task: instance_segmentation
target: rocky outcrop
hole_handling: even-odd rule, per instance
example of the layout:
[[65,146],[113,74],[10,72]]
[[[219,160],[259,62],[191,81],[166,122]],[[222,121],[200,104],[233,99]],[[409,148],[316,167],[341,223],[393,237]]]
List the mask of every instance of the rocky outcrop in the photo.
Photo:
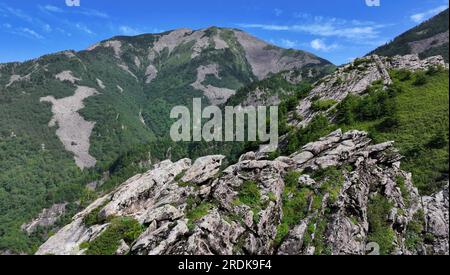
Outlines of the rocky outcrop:
[[49,208],[44,209],[38,216],[36,219],[34,219],[30,222],[21,226],[21,229],[25,231],[29,234],[33,233],[38,227],[49,227],[51,226],[65,213],[66,209],[66,203],[61,203],[63,204],[56,204]]
[[425,231],[432,236],[431,243],[429,247],[430,253],[435,254],[448,254],[449,250],[449,186],[448,183],[443,191],[437,193],[432,196],[426,197],[423,198],[423,202],[426,225]]
[[[92,242],[107,228],[110,217],[132,217],[146,228],[133,242],[118,241],[116,254],[156,255],[167,254],[222,255],[238,254],[261,255],[280,254],[284,255],[331,254],[367,254],[369,247],[380,248],[382,253],[397,254],[448,254],[448,188],[433,196],[421,198],[412,183],[410,175],[400,169],[401,157],[391,142],[373,145],[366,132],[354,131],[343,133],[339,130],[315,142],[308,144],[291,156],[268,160],[261,154],[250,152],[242,156],[238,162],[220,171],[223,156],[209,156],[196,160],[193,165],[188,158],[177,162],[165,161],[156,165],[147,173],[133,177],[109,194],[99,199],[73,218],[73,222],[62,229],[39,248],[37,254],[82,254],[86,252],[79,246],[85,242]],[[424,241],[415,243],[410,240],[412,223],[424,223],[423,229],[417,233]],[[389,238],[379,243],[374,230],[378,230],[373,217],[378,218]],[[86,226],[85,217],[94,214],[100,223]],[[383,212],[379,212],[377,201],[384,202]],[[292,180],[292,175],[298,175],[298,180]]]

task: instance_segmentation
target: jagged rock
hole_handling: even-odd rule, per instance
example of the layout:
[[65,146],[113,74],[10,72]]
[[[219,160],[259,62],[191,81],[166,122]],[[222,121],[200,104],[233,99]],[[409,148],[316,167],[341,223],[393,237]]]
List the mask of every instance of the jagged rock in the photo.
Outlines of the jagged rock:
[[[336,131],[305,147],[290,157],[280,157],[273,161],[258,159],[257,154],[250,152],[242,156],[239,161],[219,173],[219,169],[223,156],[210,156],[199,159],[191,167],[191,160],[185,159],[177,162],[165,161],[155,166],[148,172],[131,178],[111,193],[99,199],[82,212],[75,216],[72,223],[62,229],[39,248],[38,254],[84,254],[79,248],[80,243],[92,241],[108,227],[108,223],[86,227],[83,222],[84,217],[101,206],[99,218],[105,218],[110,215],[132,217],[148,228],[127,248],[122,242],[117,254],[157,255],[164,254],[197,255],[222,255],[235,254],[268,255],[356,254],[361,255],[368,253],[368,248],[376,248],[377,244],[369,242],[369,203],[375,196],[380,196],[388,201],[391,206],[385,218],[385,222],[394,235],[391,254],[448,254],[448,188],[432,196],[421,198],[412,183],[412,175],[400,169],[399,161],[401,157],[390,142],[372,145],[367,133],[358,131],[346,132]],[[287,200],[300,198],[285,193],[285,174],[295,170],[303,173],[298,182],[298,188],[302,190],[305,202],[304,217],[296,224],[291,224],[287,235],[275,242],[280,224],[283,220],[283,203]],[[422,210],[426,220],[425,233],[434,237],[413,250],[405,244],[409,225]],[[326,176],[312,179],[310,172],[319,170],[329,166],[337,167],[334,173],[339,173],[339,179]],[[189,182],[174,180],[182,171]],[[399,177],[403,178],[402,187],[398,182]]]
[[173,221],[182,217],[183,216],[183,212],[171,205],[164,205],[164,206],[154,209],[149,209],[146,213],[141,216],[141,221],[145,224],[149,224],[155,221],[157,222],[166,221]]
[[301,255],[303,250],[303,242],[309,220],[304,220],[298,225],[293,228],[283,242],[278,250],[277,254],[280,255]]
[[434,236],[434,240],[432,242],[430,250],[431,250],[432,254],[448,254],[449,250],[449,185],[447,184],[443,191],[441,191],[429,197],[422,197],[423,202],[425,215],[426,225],[426,231]]
[[221,166],[222,160],[226,157],[221,155],[212,156],[202,157],[196,160],[190,169],[184,175],[181,180],[184,182],[189,182],[199,184],[205,183],[208,180],[212,178],[219,172]]
[[29,234],[33,233],[36,229],[38,227],[48,227],[53,225],[65,212],[66,207],[67,203],[62,203],[64,204],[56,204],[49,208],[42,211],[37,218],[29,223],[21,225],[21,229],[25,231]]
[[316,185],[316,181],[313,179],[308,175],[303,175],[299,177],[299,186],[302,186],[311,187]]
[[123,240],[120,240],[120,244],[119,247],[116,252],[115,255],[125,255],[129,252],[130,248],[127,243]]

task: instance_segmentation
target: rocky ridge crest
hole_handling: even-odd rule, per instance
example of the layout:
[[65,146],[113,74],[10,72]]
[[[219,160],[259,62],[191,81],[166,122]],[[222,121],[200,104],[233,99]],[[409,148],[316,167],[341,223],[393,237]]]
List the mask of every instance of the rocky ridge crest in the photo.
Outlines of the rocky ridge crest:
[[[305,146],[299,151],[289,157],[281,157],[269,161],[264,154],[251,152],[244,154],[237,163],[221,171],[223,156],[208,156],[195,160],[183,159],[176,162],[166,161],[159,163],[146,173],[131,178],[115,190],[94,202],[85,210],[74,217],[72,222],[58,232],[39,248],[37,254],[84,254],[83,243],[92,242],[108,228],[111,217],[132,217],[146,228],[133,242],[121,241],[115,254],[155,255],[164,254],[216,254],[221,255],[240,254],[263,255],[277,254],[300,255],[320,253],[325,254],[366,254],[368,243],[373,245],[370,202],[380,196],[389,206],[389,212],[381,215],[382,221],[392,235],[389,254],[448,254],[448,233],[449,229],[448,204],[448,188],[430,197],[420,197],[416,188],[412,184],[410,174],[401,170],[401,157],[391,142],[373,145],[366,132],[354,131],[344,133],[339,129],[329,135]],[[290,202],[300,194],[304,195],[303,215],[280,234],[289,214]],[[410,244],[411,227],[418,223],[423,224],[419,233],[428,236],[426,242]],[[87,226],[84,221],[86,216],[94,212],[101,223]],[[293,184],[288,178],[294,173],[300,175]],[[330,175],[323,171],[335,171]]]

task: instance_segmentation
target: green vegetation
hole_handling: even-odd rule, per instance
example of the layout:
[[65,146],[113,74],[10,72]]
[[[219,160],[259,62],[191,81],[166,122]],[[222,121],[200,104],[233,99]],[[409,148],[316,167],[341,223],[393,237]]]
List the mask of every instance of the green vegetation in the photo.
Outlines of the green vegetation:
[[[294,171],[287,173],[284,178],[285,188],[283,195],[283,205],[282,209],[283,213],[282,221],[277,228],[277,234],[275,240],[275,245],[279,245],[287,235],[290,229],[298,224],[307,217],[308,209],[311,202],[312,211],[319,210],[322,208],[323,199],[326,193],[330,195],[327,205],[333,205],[337,200],[342,187],[344,178],[341,170],[335,167],[316,171],[312,176],[320,184],[320,188],[316,192],[308,187],[299,187],[298,183],[301,173]],[[319,214],[315,218],[311,220],[308,226],[308,233],[305,234],[305,242],[309,243],[313,242],[317,253],[327,254],[331,253],[328,248],[324,239],[324,232],[326,231],[330,212],[328,208],[323,216]],[[312,240],[311,236],[314,232],[316,237]]]
[[234,203],[237,205],[244,204],[250,207],[253,213],[253,219],[257,224],[259,220],[259,215],[260,211],[264,209],[266,206],[261,199],[260,189],[255,181],[246,181],[241,185],[239,190],[238,197]]
[[290,129],[287,138],[287,146],[284,148],[282,148],[282,154],[289,155],[297,151],[304,145],[326,135],[337,129],[337,126],[330,123],[327,117],[322,115],[318,115],[312,119],[312,120],[306,127],[298,129],[294,128]]
[[331,99],[323,99],[321,100],[317,100],[313,102],[311,107],[313,111],[326,111],[338,103],[335,100]]
[[[368,131],[376,143],[394,140],[401,154],[406,157],[402,160],[402,169],[412,173],[414,185],[418,187],[421,194],[428,195],[441,189],[448,174],[448,146],[449,116],[448,71],[438,68],[434,68],[427,72],[412,73],[404,71],[394,71],[390,73],[394,83],[388,90],[373,89],[364,97],[359,97],[348,96],[337,108],[337,118],[339,126],[345,130],[358,129]],[[417,74],[426,78],[426,83],[419,86],[414,84],[417,78]]]
[[83,223],[88,227],[95,225],[104,223],[106,221],[102,219],[99,216],[100,211],[110,202],[108,200],[101,205],[94,209],[83,218]]
[[379,194],[369,200],[368,209],[368,216],[369,228],[368,241],[377,243],[380,247],[380,255],[388,255],[391,253],[394,246],[395,234],[390,226],[387,221],[389,213],[393,205],[384,197]]
[[211,203],[201,203],[197,206],[194,206],[188,202],[188,210],[186,216],[186,217],[189,221],[188,222],[188,228],[191,230],[195,229],[194,228],[194,224],[202,218],[207,215],[209,211],[214,207]]
[[[385,56],[405,55],[411,53],[411,49],[409,43],[426,39],[445,32],[449,30],[449,10],[447,9],[438,15],[414,28],[402,34],[389,43],[378,48],[371,53]],[[420,54],[420,58],[425,58],[430,56],[441,55],[445,58],[446,62],[449,62],[448,55],[448,41],[441,46],[432,45],[432,47]]]
[[88,255],[114,255],[120,245],[120,241],[123,240],[130,246],[144,230],[144,227],[132,218],[126,217],[122,217],[113,219],[105,231],[102,232],[97,238],[92,241],[88,243],[84,243],[79,247],[82,249],[87,249],[85,253]]
[[422,210],[420,210],[414,214],[413,219],[408,225],[406,232],[406,235],[405,244],[408,249],[413,251],[419,249],[422,245],[424,242],[426,238],[423,233],[424,233],[425,225],[425,218],[424,214]]

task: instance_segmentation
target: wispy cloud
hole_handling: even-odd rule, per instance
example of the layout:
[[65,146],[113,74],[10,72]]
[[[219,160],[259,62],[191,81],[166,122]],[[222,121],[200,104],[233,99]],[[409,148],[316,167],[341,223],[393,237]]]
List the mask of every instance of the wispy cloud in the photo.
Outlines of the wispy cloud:
[[330,22],[322,24],[285,25],[259,24],[237,24],[243,28],[256,28],[271,31],[286,31],[301,32],[306,33],[311,35],[315,35],[325,37],[337,37],[351,39],[373,39],[379,37],[379,29],[383,27],[382,25],[360,26],[348,26],[336,25]]
[[83,8],[81,7],[74,9],[65,9],[52,5],[47,5],[43,6],[39,5],[38,8],[42,11],[46,13],[54,13],[59,14],[57,13],[76,14],[81,15],[89,17],[95,17],[104,19],[108,19],[110,17],[107,13],[94,9]]
[[448,5],[443,5],[438,7],[437,7],[423,12],[414,14],[410,16],[410,18],[413,22],[418,23],[420,23],[425,20],[447,9],[448,7]]
[[124,35],[137,35],[143,33],[143,32],[135,28],[129,26],[123,25],[119,27],[119,32]]
[[34,21],[32,17],[21,10],[19,9],[13,8],[3,3],[0,3],[0,10],[3,15],[7,17],[11,16],[16,17],[20,19],[28,22],[31,23]]
[[291,40],[287,39],[281,39],[279,44],[283,47],[286,48],[294,48],[298,46],[298,42],[296,41]]
[[37,39],[43,39],[44,37],[35,31],[31,29],[27,28],[21,28],[18,30],[22,31],[25,36],[29,36]]
[[74,24],[74,27],[79,30],[85,33],[90,35],[94,35],[95,33],[85,25],[81,23],[78,23]]
[[105,19],[109,18],[109,16],[107,13],[93,9],[79,9],[81,10],[76,10],[75,13],[76,13],[87,16],[92,17],[104,18]]
[[311,49],[312,48],[318,51],[323,51],[327,52],[332,50],[338,48],[338,46],[337,44],[333,44],[327,45],[325,41],[322,39],[315,39],[310,42]]
[[60,8],[52,5],[46,5],[44,6],[38,6],[40,10],[41,9],[43,11],[51,12],[56,13],[62,13],[65,11]]

